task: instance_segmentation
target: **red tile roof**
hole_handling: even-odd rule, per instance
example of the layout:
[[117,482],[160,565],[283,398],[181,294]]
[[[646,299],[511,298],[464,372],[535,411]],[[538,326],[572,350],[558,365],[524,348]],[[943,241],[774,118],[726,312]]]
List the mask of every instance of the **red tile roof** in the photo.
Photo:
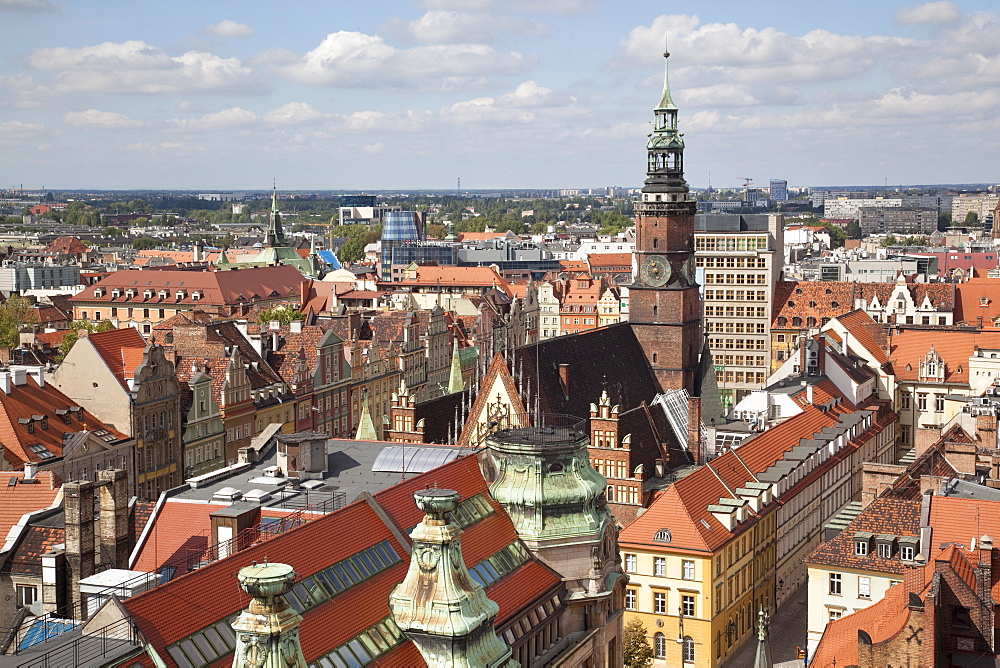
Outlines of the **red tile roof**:
[[9,471],[0,475],[0,512],[0,545],[6,539],[10,529],[18,523],[24,514],[51,507],[58,496],[61,488],[53,473],[48,471],[38,472],[34,477],[40,482],[33,484],[23,484],[9,485],[8,482],[13,479],[20,481],[25,477],[23,471]]
[[953,322],[958,323],[963,322],[973,325],[977,325],[979,317],[983,319],[983,324],[989,326],[991,320],[1000,316],[1000,279],[996,278],[976,278],[956,285],[957,298]]
[[890,360],[886,351],[888,346],[886,338],[886,326],[875,322],[863,310],[855,310],[836,318],[842,324],[862,347],[863,346],[881,365]]
[[880,556],[877,550],[871,550],[865,555],[856,555],[853,537],[857,531],[865,531],[877,534],[890,534],[897,537],[903,536],[918,537],[921,501],[884,497],[875,500],[832,540],[821,542],[805,560],[809,563],[845,568],[859,569],[892,574],[902,574],[904,566],[897,553],[890,557]]
[[923,329],[913,329],[903,328],[891,336],[893,370],[899,380],[919,380],[920,364],[932,347],[945,363],[945,382],[965,384],[969,382],[969,359],[977,348],[995,349],[1000,347],[1000,329],[990,329],[975,331],[947,328]]
[[1000,535],[1000,502],[987,500],[940,496],[931,496],[929,524],[932,528],[931,544],[935,547],[950,543],[961,545],[968,549],[972,547],[972,541],[984,535],[995,536]]
[[132,568],[134,570],[146,572],[158,572],[164,565],[186,560],[189,555],[202,552],[209,546],[211,529],[210,513],[228,506],[228,504],[191,503],[168,500],[152,518],[152,527]]
[[125,327],[119,329],[89,334],[88,338],[100,356],[125,390],[130,390],[128,380],[134,378],[134,372],[141,362],[144,350],[147,344],[138,330],[132,327]]
[[[27,462],[39,462],[45,459],[28,448],[40,444],[56,457],[62,457],[65,434],[107,429],[113,438],[121,440],[128,439],[126,435],[107,425],[84,409],[80,418],[71,418],[69,425],[54,411],[79,406],[76,402],[67,397],[53,385],[47,382],[42,388],[31,374],[27,374],[24,384],[18,385],[11,382],[11,390],[9,394],[0,390],[0,441],[4,446],[4,454],[9,464],[19,469]],[[32,421],[32,431],[28,432],[29,424],[20,420]],[[39,415],[44,421],[34,418]]]

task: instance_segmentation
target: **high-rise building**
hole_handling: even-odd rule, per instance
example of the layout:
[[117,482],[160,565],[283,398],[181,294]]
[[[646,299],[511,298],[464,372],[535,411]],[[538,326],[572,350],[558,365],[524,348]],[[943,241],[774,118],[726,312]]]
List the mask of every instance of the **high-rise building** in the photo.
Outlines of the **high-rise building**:
[[666,63],[662,96],[654,112],[654,130],[647,143],[647,174],[640,201],[636,203],[636,259],[638,274],[630,289],[630,320],[636,336],[640,342],[663,389],[685,389],[692,396],[698,396],[696,382],[701,341],[701,305],[695,277],[694,250],[694,226],[695,202],[689,199],[689,189],[683,174],[684,141],[678,131],[677,118],[678,109],[671,98]]
[[787,180],[779,179],[770,179],[770,200],[777,202],[784,202],[788,200]]
[[412,243],[420,239],[420,222],[418,213],[411,211],[390,211],[385,214],[381,238],[381,276],[384,281],[392,281],[392,274],[391,269],[393,257],[393,249],[408,243]]

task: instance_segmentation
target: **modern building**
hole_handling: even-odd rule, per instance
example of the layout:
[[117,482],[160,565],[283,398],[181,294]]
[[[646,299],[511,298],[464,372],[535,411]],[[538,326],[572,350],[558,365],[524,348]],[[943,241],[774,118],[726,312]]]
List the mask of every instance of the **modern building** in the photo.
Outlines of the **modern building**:
[[384,282],[393,280],[391,269],[393,264],[401,264],[393,259],[393,251],[396,247],[421,240],[422,221],[419,213],[412,211],[390,211],[384,215],[380,247],[381,261],[381,277]]
[[788,192],[787,181],[782,179],[770,179],[770,199],[775,202],[784,202],[788,201]]
[[774,305],[772,296],[782,275],[783,257],[783,216],[761,214],[749,215],[703,214],[697,216],[695,222],[695,260],[703,286],[703,326],[716,368],[716,374],[723,404],[731,407],[752,391],[763,388],[769,373],[771,354],[770,324]]
[[862,206],[857,210],[862,233],[866,235],[879,234],[904,235],[929,235],[937,231],[938,219],[937,209],[921,208],[906,206],[890,207],[878,206],[874,207]]

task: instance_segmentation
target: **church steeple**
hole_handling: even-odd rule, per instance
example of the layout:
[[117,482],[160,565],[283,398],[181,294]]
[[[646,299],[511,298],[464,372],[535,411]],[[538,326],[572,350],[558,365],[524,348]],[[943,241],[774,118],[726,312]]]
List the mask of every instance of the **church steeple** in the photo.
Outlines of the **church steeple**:
[[643,192],[675,192],[682,188],[686,193],[687,187],[683,175],[683,159],[684,141],[678,130],[677,118],[678,110],[672,99],[669,86],[669,51],[664,51],[664,83],[660,101],[654,110],[654,127],[647,143],[648,160],[647,175]]
[[280,219],[280,214],[278,210],[276,188],[275,183],[272,196],[272,207],[268,219],[268,226],[265,234],[264,243],[265,246],[284,246],[286,242]]

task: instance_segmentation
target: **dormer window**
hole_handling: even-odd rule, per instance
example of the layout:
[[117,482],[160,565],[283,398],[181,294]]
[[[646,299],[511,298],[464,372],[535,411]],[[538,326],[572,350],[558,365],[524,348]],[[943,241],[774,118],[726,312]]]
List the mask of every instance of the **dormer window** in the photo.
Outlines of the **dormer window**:
[[114,299],[120,298],[121,294],[120,290],[116,288],[117,289],[113,289],[111,295],[113,300]]
[[655,542],[666,543],[670,543],[672,539],[671,532],[667,528],[662,528],[655,533],[653,540]]
[[873,536],[874,535],[869,532],[860,531],[855,533],[854,540],[854,552],[855,556],[868,556],[870,549],[870,541]]
[[164,300],[168,298],[168,291],[166,290],[160,290],[158,294],[160,300]]
[[104,296],[104,289],[100,287],[96,288],[95,287],[94,295],[95,297],[100,298]]
[[126,293],[126,298],[131,299],[135,298],[135,290],[131,289],[127,289],[125,295]]
[[152,298],[153,294],[153,290],[145,290],[143,293],[143,297],[144,299],[148,299]]
[[183,291],[177,291],[175,297],[176,297],[176,301],[180,301],[184,299],[186,295],[187,294]]
[[202,295],[201,291],[194,291],[192,294],[192,300],[194,301],[198,301],[201,299]]

